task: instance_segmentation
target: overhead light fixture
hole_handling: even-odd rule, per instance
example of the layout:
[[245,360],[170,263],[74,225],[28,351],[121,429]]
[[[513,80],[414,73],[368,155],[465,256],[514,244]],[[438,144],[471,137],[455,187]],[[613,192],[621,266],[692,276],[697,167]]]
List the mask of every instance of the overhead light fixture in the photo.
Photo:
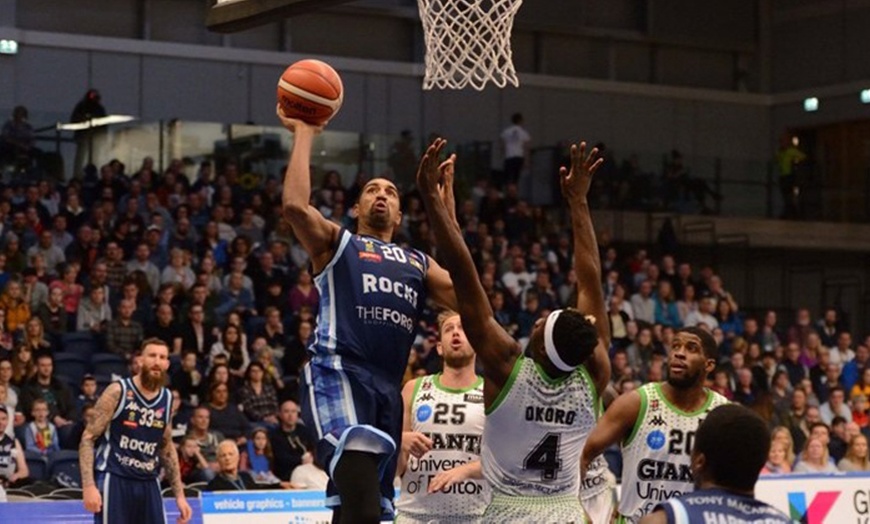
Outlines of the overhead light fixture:
[[818,110],[819,105],[819,101],[817,97],[810,97],[805,99],[804,100],[803,105],[805,112],[814,112]]
[[136,119],[136,117],[128,115],[108,115],[108,116],[96,118],[81,122],[69,123],[57,123],[57,130],[70,131],[79,131],[92,128],[108,125],[128,122]]
[[862,103],[866,104],[870,104],[870,89],[865,89],[860,92],[860,99]]
[[0,54],[4,54],[13,55],[17,54],[18,50],[18,43],[16,40],[6,39],[0,39]]

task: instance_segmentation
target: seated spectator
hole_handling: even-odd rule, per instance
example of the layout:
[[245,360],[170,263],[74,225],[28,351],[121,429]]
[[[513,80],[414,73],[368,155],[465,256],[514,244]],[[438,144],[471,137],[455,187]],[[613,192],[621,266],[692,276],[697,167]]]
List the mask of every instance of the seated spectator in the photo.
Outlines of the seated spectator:
[[315,440],[311,432],[299,419],[299,405],[293,400],[287,400],[281,404],[279,413],[280,425],[271,430],[269,436],[274,455],[274,473],[283,481],[289,481],[293,470],[302,463],[302,456],[315,445]]
[[209,482],[203,491],[241,491],[261,489],[272,489],[279,486],[256,483],[251,475],[247,472],[243,471],[239,471],[239,463],[240,459],[237,444],[231,440],[225,440],[220,443],[218,451],[218,460],[220,468],[216,476]]
[[734,393],[731,389],[730,385],[729,374],[727,370],[723,368],[718,368],[714,371],[713,378],[713,383],[710,388],[712,390],[732,401],[734,400]]
[[172,354],[181,354],[183,345],[179,327],[174,320],[174,312],[171,306],[162,303],[156,310],[154,321],[148,324],[144,330],[144,338],[157,338],[166,343],[168,347],[172,349]]
[[52,284],[49,289],[48,297],[46,301],[39,305],[36,311],[36,316],[41,320],[44,327],[46,336],[56,343],[60,340],[61,336],[68,331],[69,322],[67,313],[64,307],[63,300],[64,297],[63,290],[59,285]]
[[713,315],[715,308],[715,302],[709,294],[705,292],[699,302],[698,310],[688,314],[685,318],[683,325],[686,327],[692,327],[701,324],[705,325],[711,331],[720,326],[717,320]]
[[5,431],[8,436],[14,437],[14,432],[13,428],[15,416],[15,407],[7,405],[8,399],[8,395],[11,386],[0,381],[0,411],[7,415],[9,422],[6,427]]
[[60,444],[56,426],[49,421],[49,407],[47,402],[42,399],[36,399],[32,404],[31,414],[33,421],[27,425],[25,433],[26,442],[25,447],[26,450],[35,452],[45,456],[60,450]]
[[289,344],[280,311],[274,307],[268,307],[264,312],[266,322],[255,332],[254,337],[257,338],[261,337],[265,339],[266,344],[272,348],[279,358],[283,357]]
[[75,422],[70,432],[67,441],[60,444],[65,448],[63,449],[77,450],[81,442],[81,438],[87,425],[93,423],[96,417],[96,409],[94,404],[85,404],[81,410],[79,420]]
[[29,470],[26,462],[25,455],[20,442],[8,434],[7,429],[12,426],[12,421],[5,410],[0,409],[0,503],[7,502],[5,488],[15,483],[20,479],[25,479],[29,477]]
[[119,304],[117,317],[109,321],[106,326],[106,349],[110,352],[124,357],[129,358],[136,352],[144,339],[144,332],[142,324],[132,318],[136,306],[134,302],[124,298]]
[[250,362],[250,359],[246,343],[241,334],[241,330],[237,326],[230,324],[225,327],[220,341],[214,343],[209,353],[210,366],[213,366],[215,357],[222,354],[228,358],[229,370],[231,375],[239,379],[244,377],[247,368]]
[[181,368],[171,376],[171,384],[172,388],[178,391],[182,402],[188,406],[195,407],[199,405],[199,393],[202,381],[202,376],[197,367],[197,361],[196,354],[193,350],[184,351],[181,361]]
[[27,267],[22,274],[23,280],[22,284],[23,288],[24,299],[28,303],[32,316],[36,313],[40,305],[46,301],[48,297],[48,287],[45,282],[50,281],[44,270],[43,258],[39,255],[34,255],[32,259],[34,267]]
[[222,290],[218,296],[218,304],[215,310],[215,314],[221,317],[229,315],[232,312],[237,312],[243,315],[256,315],[255,303],[253,293],[248,289],[243,286],[243,274],[238,271],[230,273],[226,287]]
[[22,344],[30,348],[34,355],[38,355],[44,353],[53,353],[55,349],[54,344],[45,338],[42,322],[39,317],[33,317],[25,324],[24,337]]
[[[286,387],[283,381],[283,371],[278,363],[276,363],[274,353],[271,347],[265,344],[264,339],[256,339],[254,343],[255,355],[255,361],[262,365],[265,373],[263,382],[272,385],[278,392]],[[259,340],[262,344],[258,345]]]
[[56,427],[64,426],[72,423],[75,415],[75,405],[68,387],[54,375],[54,366],[53,357],[46,352],[36,357],[36,375],[28,381],[22,389],[21,400],[23,412],[32,411],[33,404],[38,400],[43,400],[47,402],[50,414],[49,418]]
[[743,320],[741,315],[736,311],[732,309],[732,303],[727,300],[720,299],[717,304],[715,316],[719,327],[723,332],[727,346],[730,347],[731,342],[737,337],[743,336]]
[[77,413],[82,414],[85,406],[90,405],[95,406],[99,396],[97,393],[97,383],[95,377],[90,374],[86,374],[81,378],[80,392],[76,399]]
[[36,374],[36,367],[31,350],[25,346],[18,346],[12,353],[11,364],[12,362],[12,372],[11,383],[16,387],[20,389]]
[[185,257],[185,252],[181,249],[177,248],[173,248],[170,253],[170,264],[164,268],[161,277],[161,284],[171,284],[178,289],[186,291],[194,285],[196,279],[195,275],[186,262]]
[[695,287],[691,284],[686,284],[683,288],[682,299],[677,301],[677,307],[680,321],[680,325],[685,325],[685,320],[689,315],[698,311],[699,305],[695,295]]
[[745,406],[750,406],[754,405],[759,395],[759,387],[754,383],[752,373],[749,368],[744,367],[735,371],[737,377],[734,392],[734,401],[742,404]]
[[105,288],[101,286],[95,286],[90,291],[86,297],[80,302],[77,313],[76,331],[83,331],[87,330],[96,335],[101,335],[105,330],[107,324],[112,318],[112,313],[107,301],[106,296]]
[[217,470],[217,451],[218,445],[223,438],[221,434],[215,431],[210,428],[210,420],[211,414],[209,409],[204,406],[198,406],[194,410],[189,422],[188,436],[195,439],[200,448],[200,452],[209,464],[212,470]]
[[795,455],[796,451],[794,442],[791,431],[786,426],[776,426],[771,432],[771,438],[772,442],[779,442],[784,444],[786,452],[786,461],[790,467],[795,463]]
[[211,426],[214,430],[219,432],[226,438],[235,440],[240,446],[246,442],[246,438],[249,428],[249,423],[236,404],[229,403],[229,390],[227,384],[217,383],[211,386],[208,405],[211,416]]
[[10,280],[7,284],[4,292],[0,297],[0,309],[5,310],[5,327],[7,331],[13,334],[20,329],[22,329],[27,321],[31,316],[30,306],[23,294],[22,286],[20,282],[16,280]]
[[252,477],[257,484],[279,484],[284,488],[293,488],[290,482],[281,482],[273,472],[274,454],[265,428],[255,428],[244,449],[241,454],[241,462],[240,469],[250,473]]
[[847,472],[863,472],[870,471],[870,458],[868,458],[868,442],[866,436],[860,434],[853,437],[850,441],[844,458],[839,461],[837,466],[840,471]]
[[293,470],[290,479],[291,486],[295,489],[320,490],[325,490],[329,480],[328,476],[321,465],[319,465],[314,458],[314,449],[310,447],[302,457],[302,463]]
[[845,402],[845,394],[842,388],[838,386],[835,386],[830,389],[828,401],[823,403],[820,407],[820,414],[823,422],[830,425],[835,417],[839,416],[846,420],[852,420],[852,413],[849,407]]
[[800,458],[794,469],[794,473],[834,473],[838,471],[836,466],[832,464],[827,448],[819,438],[811,438],[807,440]]
[[847,420],[840,416],[835,416],[829,430],[829,440],[828,447],[829,453],[835,465],[845,456],[848,445],[848,438],[846,434],[846,428]]
[[265,369],[260,362],[255,361],[249,365],[246,374],[246,379],[240,391],[240,397],[242,409],[249,421],[256,423],[263,423],[274,426],[278,424],[278,404],[276,390],[272,385],[264,381]]
[[769,453],[768,459],[761,471],[761,475],[771,475],[791,473],[791,465],[788,459],[788,455],[787,444],[781,441],[772,441]]
[[866,396],[862,394],[859,394],[852,398],[852,415],[851,420],[857,424],[861,428],[867,427],[870,422],[870,415],[868,415],[868,400]]
[[191,435],[187,435],[182,440],[178,449],[179,463],[179,470],[182,481],[186,484],[211,481],[216,475],[215,471],[210,467],[209,463],[202,454],[199,444],[196,438]]
[[655,307],[654,311],[655,323],[672,327],[681,327],[682,323],[676,301],[674,295],[672,285],[669,280],[660,280],[658,283],[658,288],[653,297]]

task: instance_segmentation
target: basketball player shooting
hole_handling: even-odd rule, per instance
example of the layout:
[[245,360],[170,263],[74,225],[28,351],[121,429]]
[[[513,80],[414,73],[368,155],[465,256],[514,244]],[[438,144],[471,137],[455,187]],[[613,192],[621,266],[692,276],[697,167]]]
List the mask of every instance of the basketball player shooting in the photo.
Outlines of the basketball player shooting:
[[520,345],[497,322],[455,218],[452,206],[453,156],[439,166],[438,158],[446,142],[438,138],[426,151],[418,171],[417,180],[434,231],[438,249],[457,289],[463,290],[458,310],[468,339],[483,364],[485,409],[487,416],[481,453],[484,476],[492,488],[493,498],[482,517],[485,522],[580,522],[586,517],[578,499],[581,451],[596,419],[598,396],[607,386],[610,376],[608,352],[610,334],[604,306],[598,249],[586,198],[593,174],[601,163],[594,148],[587,156],[584,142],[571,148],[571,170],[561,169],[562,191],[570,206],[574,238],[575,269],[579,280],[577,308],[558,310],[535,323],[529,342],[530,359],[524,357]]
[[402,248],[390,241],[402,218],[397,187],[390,181],[382,178],[371,179],[363,188],[354,209],[358,218],[356,235],[323,217],[309,202],[311,193],[310,164],[313,138],[323,128],[287,117],[279,106],[278,115],[284,126],[294,134],[294,143],[284,181],[283,211],[300,243],[308,253],[321,299],[314,341],[309,348],[311,359],[304,369],[303,420],[318,433],[318,461],[326,465],[330,480],[327,490],[327,506],[334,508],[333,522],[366,524],[380,521],[382,514],[392,520],[397,445],[402,441],[403,405],[400,388],[418,322],[428,295],[440,306],[455,309],[456,300],[448,273],[422,252]]
[[[136,376],[111,383],[96,402],[96,417],[84,430],[79,449],[79,458],[85,509],[95,514],[94,522],[98,524],[141,524],[167,523],[158,479],[161,464],[172,488],[180,514],[177,523],[182,524],[188,522],[192,514],[184,494],[176,449],[172,441],[170,420],[172,395],[164,386],[169,363],[169,349],[165,342],[154,338],[143,341],[138,357],[141,361],[141,372]],[[96,455],[97,463],[95,468],[94,442],[104,436]]]

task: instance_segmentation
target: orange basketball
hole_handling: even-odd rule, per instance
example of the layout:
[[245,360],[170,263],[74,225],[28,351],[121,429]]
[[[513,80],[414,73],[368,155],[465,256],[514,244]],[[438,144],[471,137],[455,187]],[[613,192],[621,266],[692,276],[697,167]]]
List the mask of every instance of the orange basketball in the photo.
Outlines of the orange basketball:
[[314,125],[322,125],[328,122],[339,110],[343,101],[343,88],[340,76],[331,66],[324,62],[312,59],[297,61],[286,69],[279,80],[277,88],[277,99],[284,113],[287,117],[299,119]]

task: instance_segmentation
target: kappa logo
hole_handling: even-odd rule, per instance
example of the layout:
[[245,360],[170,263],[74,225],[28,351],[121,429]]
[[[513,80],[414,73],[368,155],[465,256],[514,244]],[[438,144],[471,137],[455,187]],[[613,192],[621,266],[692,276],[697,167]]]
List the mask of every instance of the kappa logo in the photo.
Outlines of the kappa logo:
[[660,415],[655,415],[649,422],[650,425],[657,426],[662,426],[666,425],[666,423],[662,418]]
[[418,399],[419,402],[434,401],[434,396],[430,393],[423,393]]
[[806,492],[788,492],[788,498],[790,518],[794,521],[803,524],[825,524],[825,519],[841,493],[840,491],[821,491],[816,493],[807,506]]

